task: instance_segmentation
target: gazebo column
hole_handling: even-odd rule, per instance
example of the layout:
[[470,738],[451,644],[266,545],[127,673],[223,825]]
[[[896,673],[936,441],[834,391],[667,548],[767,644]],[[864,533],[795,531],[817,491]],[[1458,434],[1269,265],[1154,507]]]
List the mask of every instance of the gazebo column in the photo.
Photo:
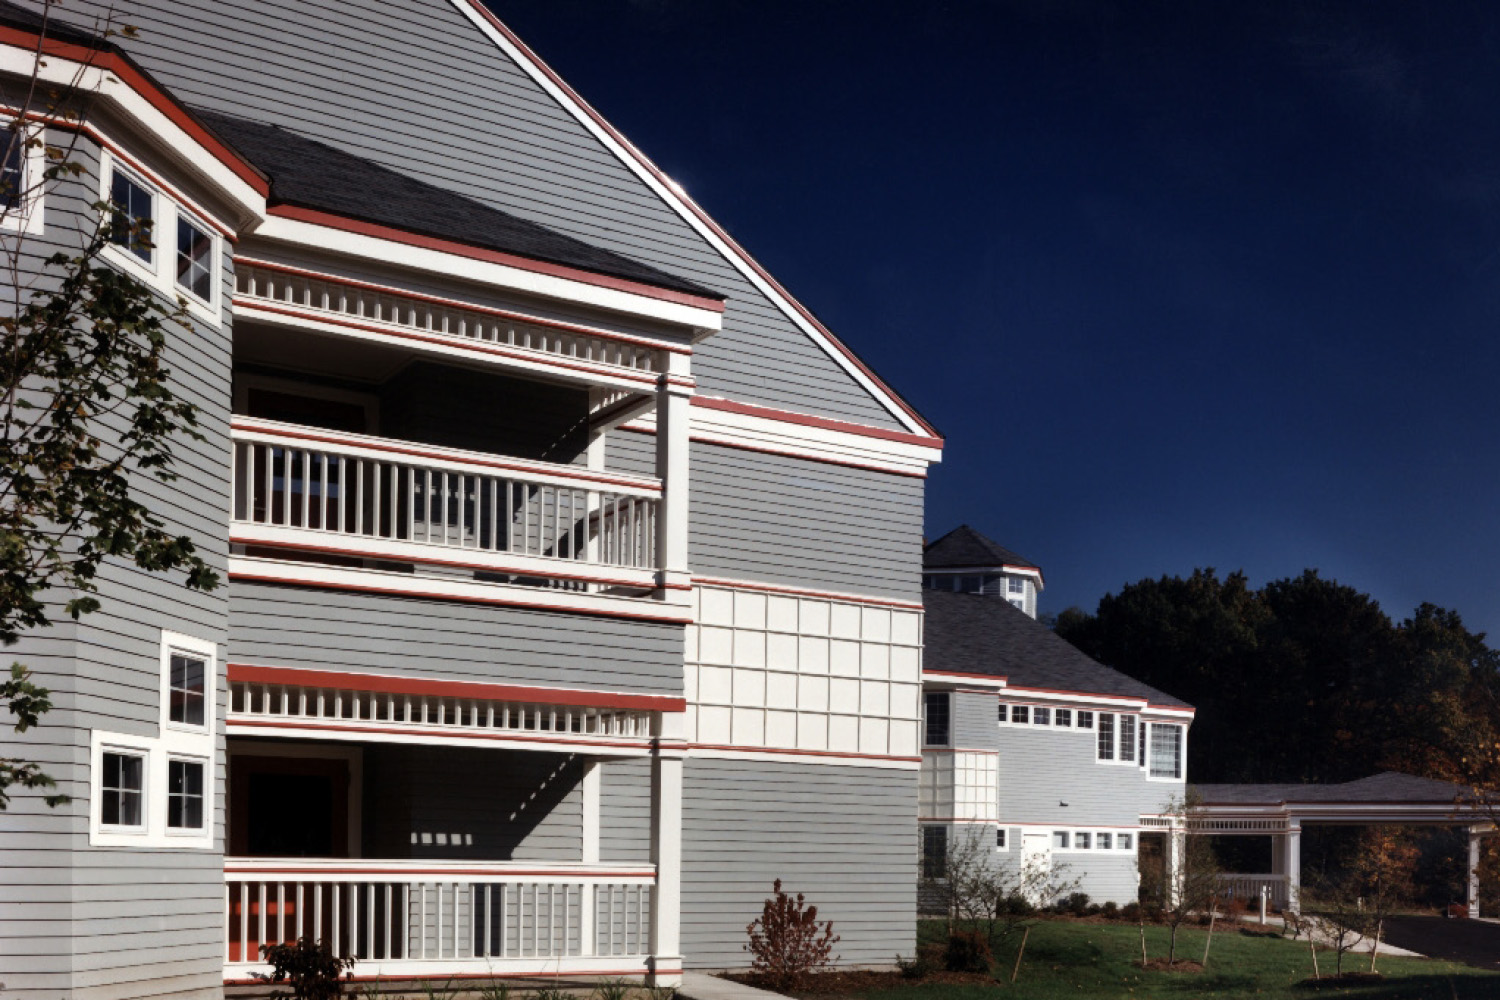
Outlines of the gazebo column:
[[1288,819],[1286,832],[1278,836],[1273,844],[1273,873],[1286,877],[1287,900],[1285,908],[1295,912],[1300,912],[1300,863],[1301,859],[1300,842],[1301,829],[1299,820]]
[[1470,827],[1468,831],[1468,840],[1466,896],[1469,917],[1477,919],[1479,915],[1479,866],[1482,829],[1478,827]]

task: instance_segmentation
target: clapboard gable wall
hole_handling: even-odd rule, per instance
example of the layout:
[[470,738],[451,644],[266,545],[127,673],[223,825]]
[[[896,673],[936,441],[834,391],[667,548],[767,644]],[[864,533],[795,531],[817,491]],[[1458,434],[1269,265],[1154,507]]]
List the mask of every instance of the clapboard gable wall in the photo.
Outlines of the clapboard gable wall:
[[255,0],[85,0],[69,6],[72,18],[113,8],[141,34],[124,45],[153,75],[189,104],[259,121],[269,121],[704,285],[730,297],[722,331],[700,347],[693,360],[700,392],[896,429],[903,425],[864,388],[448,0],[265,3]]

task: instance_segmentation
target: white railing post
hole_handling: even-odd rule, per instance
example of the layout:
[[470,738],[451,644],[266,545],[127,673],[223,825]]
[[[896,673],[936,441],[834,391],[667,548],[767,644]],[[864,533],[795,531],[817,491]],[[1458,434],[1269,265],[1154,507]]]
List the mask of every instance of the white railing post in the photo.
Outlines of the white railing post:
[[689,357],[681,354],[664,354],[665,370],[658,382],[656,409],[656,477],[662,481],[662,494],[656,521],[656,562],[659,582],[665,591],[685,587],[691,582],[688,570],[688,482],[692,388]]
[[649,965],[652,985],[677,987],[681,980],[680,913],[681,907],[681,844],[684,713],[661,713],[661,732],[657,749],[653,756],[652,785],[652,850],[656,873],[650,906]]
[[[600,860],[600,817],[601,777],[599,760],[584,758],[581,784],[582,830],[581,861],[585,864],[598,864]],[[579,955],[594,955],[595,887],[592,882],[582,882],[579,887]]]

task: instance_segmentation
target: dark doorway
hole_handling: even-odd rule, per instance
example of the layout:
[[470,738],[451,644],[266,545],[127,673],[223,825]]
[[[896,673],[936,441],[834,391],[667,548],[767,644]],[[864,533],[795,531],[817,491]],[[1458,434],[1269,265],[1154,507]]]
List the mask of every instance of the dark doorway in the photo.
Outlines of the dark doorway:
[[230,764],[230,853],[235,856],[348,858],[348,803],[350,780],[348,762],[340,759],[232,756]]

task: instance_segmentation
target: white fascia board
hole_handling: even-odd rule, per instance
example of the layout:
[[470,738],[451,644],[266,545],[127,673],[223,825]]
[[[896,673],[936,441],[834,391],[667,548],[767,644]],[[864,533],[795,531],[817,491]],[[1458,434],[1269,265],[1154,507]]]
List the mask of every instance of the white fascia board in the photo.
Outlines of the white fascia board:
[[499,288],[696,329],[719,330],[722,325],[722,313],[708,309],[498,263],[279,216],[269,216],[255,234],[266,239],[475,282]]
[[937,690],[948,690],[954,688],[989,688],[999,691],[1007,688],[1007,680],[1003,677],[990,677],[960,673],[951,673],[936,669],[924,668],[922,672],[923,688]]
[[[60,88],[76,88],[78,92],[102,97],[129,122],[139,128],[159,151],[182,163],[238,209],[243,214],[237,229],[250,232],[265,216],[267,199],[190,134],[133,88],[109,70],[49,54],[36,71],[41,82]],[[0,45],[0,73],[29,76],[36,66],[36,52],[15,45]]]
[[[690,434],[694,440],[762,450],[840,464],[860,466],[912,476],[924,476],[929,465],[941,462],[941,449],[800,423],[703,407],[693,407]],[[655,413],[647,413],[625,424],[626,429],[655,433]]]
[[693,619],[688,597],[675,595],[666,599],[621,597],[488,582],[285,561],[247,556],[230,556],[227,571],[231,579],[282,583],[401,596],[466,601],[657,621],[674,624],[690,624]]
[[357,720],[268,720],[263,717],[232,714],[226,720],[226,735],[299,740],[309,739],[414,746],[477,747],[574,754],[586,753],[592,756],[629,758],[650,756],[650,744],[641,740],[617,743],[602,739],[574,738],[561,734],[555,736],[516,734],[494,731],[443,730],[438,728]]
[[662,183],[643,163],[648,159],[637,150],[627,150],[524,52],[476,11],[469,0],[450,0],[456,7],[535,81],[716,250],[786,316],[909,431],[924,435],[930,433],[905,411],[892,395],[873,381],[841,351],[785,297],[762,277],[743,251],[730,246],[689,207],[686,192]]

